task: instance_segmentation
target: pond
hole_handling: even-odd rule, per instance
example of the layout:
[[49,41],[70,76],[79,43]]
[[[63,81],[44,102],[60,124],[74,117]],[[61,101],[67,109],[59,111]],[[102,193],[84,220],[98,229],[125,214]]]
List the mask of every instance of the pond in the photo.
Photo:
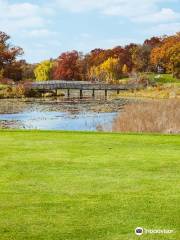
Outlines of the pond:
[[77,98],[69,99],[56,98],[52,98],[48,99],[44,98],[45,99],[10,99],[12,100],[2,99],[0,101],[0,128],[13,129],[28,129],[51,130],[67,130],[90,131],[112,131],[113,123],[117,116],[119,111],[120,111],[125,103],[125,100],[115,100],[107,101],[103,99],[99,100],[86,98],[81,100]]

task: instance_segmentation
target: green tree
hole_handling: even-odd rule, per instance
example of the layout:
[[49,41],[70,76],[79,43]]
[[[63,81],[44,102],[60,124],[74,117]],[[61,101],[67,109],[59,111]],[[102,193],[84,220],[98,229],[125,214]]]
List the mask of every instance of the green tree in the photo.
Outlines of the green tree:
[[47,60],[45,61],[44,61],[37,65],[37,66],[34,71],[35,76],[37,81],[46,81],[51,79],[51,73],[53,66],[53,62],[48,60]]

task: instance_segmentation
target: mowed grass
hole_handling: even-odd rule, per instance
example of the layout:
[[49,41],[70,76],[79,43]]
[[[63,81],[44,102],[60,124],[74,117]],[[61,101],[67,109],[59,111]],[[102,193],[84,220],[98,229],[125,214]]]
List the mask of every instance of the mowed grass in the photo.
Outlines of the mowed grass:
[[[0,131],[0,240],[105,240],[163,239],[180,239],[180,162],[180,136],[120,134],[64,132],[32,131]],[[153,235],[147,234],[140,237],[135,236],[134,229],[138,226],[150,229],[173,229],[175,233],[168,235]]]

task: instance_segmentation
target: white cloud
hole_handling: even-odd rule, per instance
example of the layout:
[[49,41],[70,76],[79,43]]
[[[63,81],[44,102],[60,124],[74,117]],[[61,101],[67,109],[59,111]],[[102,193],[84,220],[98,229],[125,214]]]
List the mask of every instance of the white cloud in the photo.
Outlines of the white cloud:
[[33,17],[33,16],[38,14],[40,9],[38,5],[34,5],[29,3],[13,4],[9,4],[7,3],[9,2],[5,1],[4,7],[5,8],[3,9],[7,11],[1,12],[1,16],[5,15],[5,17],[12,18],[16,18],[29,17]]
[[27,35],[31,37],[42,38],[46,37],[46,38],[50,37],[54,37],[58,35],[58,33],[54,31],[50,31],[49,29],[39,28],[41,29],[36,29],[29,32],[27,32]]
[[160,4],[158,3],[175,2],[180,0],[133,0],[129,1],[125,0],[55,0],[55,1],[60,7],[68,10],[73,12],[77,12],[97,10],[103,14],[110,15],[115,15],[119,16],[128,17],[132,20],[135,20],[136,17],[138,21],[143,20],[147,22],[149,21],[152,22],[152,18],[153,18],[157,21],[161,21],[166,20],[166,17],[171,20],[176,18],[177,14],[171,9],[167,8],[162,8],[160,11],[158,5]]
[[100,9],[104,8],[102,7],[108,4],[106,3],[109,3],[109,0],[77,0],[55,0],[55,1],[59,6],[63,8],[74,12],[78,12],[86,10]]
[[174,33],[179,32],[180,28],[180,22],[174,22],[172,23],[167,23],[156,25],[155,27],[151,27],[147,32],[149,33],[147,34],[154,35],[163,35],[176,34]]
[[38,17],[34,17],[34,18],[21,19],[17,19],[13,21],[9,19],[4,19],[0,20],[0,29],[5,32],[6,32],[11,35],[23,33],[21,32],[26,29],[31,29],[37,27],[35,28],[40,28],[44,26],[44,22],[42,18]]
[[13,4],[9,2],[11,1],[5,0],[0,0],[0,29],[11,34],[14,32],[18,32],[22,30],[31,28],[33,29],[40,28],[44,27],[47,23],[46,16],[51,15],[52,13],[52,9],[48,9],[47,7],[36,5],[38,4],[32,4],[27,2],[25,3],[19,3]]
[[117,1],[114,1],[114,4],[109,3],[109,6],[108,6],[102,10],[103,13],[109,15],[113,15],[127,17],[131,19],[132,18],[139,16],[148,14],[150,12],[154,11],[155,8],[154,1],[146,1],[138,0],[130,1],[121,0]]
[[25,52],[25,56],[24,54],[25,59],[26,59],[31,62],[39,62],[45,59],[49,59],[53,57],[56,59],[62,50],[62,44],[60,41],[52,39],[46,39],[43,43],[43,41],[40,42],[36,41],[33,43],[33,47],[30,47],[29,44],[25,44],[23,47],[23,48]]
[[[140,35],[148,34],[154,35],[171,34],[179,31],[180,27],[179,18],[180,20],[180,14],[171,8],[166,6],[173,6],[173,2],[177,4],[180,0],[50,0],[39,1],[21,0],[0,0],[0,30],[6,32],[12,36],[14,43],[23,47],[28,58],[29,59],[37,59],[39,60],[56,54],[61,50],[65,51],[69,47],[73,49],[88,50],[97,47],[112,47],[116,45],[123,44],[130,42],[134,42],[137,40],[133,39],[133,34],[136,39],[139,31]],[[61,34],[64,33],[65,37],[69,37],[65,31],[65,25],[62,26],[62,30],[58,25],[61,18],[62,18],[61,13],[64,10],[79,13],[81,12],[92,11],[105,19],[105,23],[109,18],[106,16],[117,16],[116,21],[123,25],[121,31],[117,29],[118,34],[111,34],[108,38],[102,37],[97,33],[97,29],[95,29],[95,34],[92,30],[79,29],[83,26],[77,27],[77,33],[74,40],[64,39]],[[136,27],[140,27],[137,31],[136,36],[134,33],[128,34],[125,29],[127,20],[131,21],[132,26]],[[57,13],[57,19],[53,17]],[[82,30],[82,35],[78,32]],[[169,2],[169,5],[164,4]],[[129,22],[127,26],[130,26]],[[51,28],[53,25],[53,31]],[[83,17],[83,15],[78,17]]]
[[[74,12],[93,11],[97,11],[105,15],[115,15],[125,17],[129,19],[134,22],[143,23],[158,23],[177,22],[180,17],[180,13],[175,12],[170,8],[159,8],[159,3],[165,3],[171,1],[169,0],[133,0],[129,1],[125,0],[52,0],[49,6],[48,0],[44,1],[44,5],[33,4],[28,2],[16,3],[12,4],[9,0],[0,0],[0,29],[9,33],[20,31],[23,29],[32,29],[39,32],[39,29],[45,29],[49,23],[52,15],[58,12],[58,7],[70,11]],[[47,32],[42,32],[42,35],[47,35]],[[177,2],[178,0],[170,0],[173,2]],[[37,35],[37,33],[35,32],[31,34]]]
[[24,49],[25,53],[24,57],[29,60],[34,61],[50,57],[54,48],[60,48],[60,42],[52,39],[55,38],[56,40],[57,33],[51,30],[51,24],[52,24],[51,20],[56,10],[47,4],[49,2],[44,1],[43,5],[29,3],[31,2],[27,0],[23,1],[25,2],[20,2],[12,3],[16,1],[4,0],[0,0],[0,31],[3,31],[9,34],[12,38],[13,43],[19,45]]
[[180,19],[180,14],[173,11],[172,9],[168,8],[164,8],[162,9],[158,12],[153,13],[148,15],[138,17],[134,19],[134,21],[139,22],[143,22],[143,23],[147,22],[150,23],[154,23],[158,22],[158,23],[162,22],[177,21],[175,20]]
[[72,43],[71,42],[71,47],[69,50],[77,49],[80,51],[88,52],[96,48],[102,48],[106,49],[115,47],[121,45],[123,46],[133,42],[138,43],[139,41],[138,39],[134,38],[124,37],[114,38],[108,37],[110,38],[105,38],[99,37],[92,35],[87,35],[87,37],[84,33],[74,37]]

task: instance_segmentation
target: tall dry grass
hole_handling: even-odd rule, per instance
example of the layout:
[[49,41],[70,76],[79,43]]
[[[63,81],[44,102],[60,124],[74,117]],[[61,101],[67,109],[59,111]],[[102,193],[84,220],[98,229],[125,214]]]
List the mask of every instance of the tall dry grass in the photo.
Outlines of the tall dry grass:
[[162,100],[140,103],[134,103],[127,105],[114,122],[113,125],[113,130],[120,132],[146,132],[169,133],[180,133],[180,99],[170,99],[168,100]]

